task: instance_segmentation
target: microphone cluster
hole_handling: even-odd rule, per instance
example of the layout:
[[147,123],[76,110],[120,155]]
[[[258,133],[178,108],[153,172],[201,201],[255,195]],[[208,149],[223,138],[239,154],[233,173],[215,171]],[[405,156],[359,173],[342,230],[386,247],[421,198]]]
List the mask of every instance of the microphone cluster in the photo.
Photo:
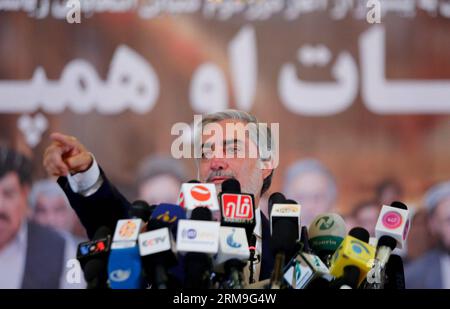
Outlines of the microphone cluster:
[[79,244],[77,254],[89,289],[157,289],[180,288],[229,289],[256,288],[281,289],[404,289],[403,262],[398,255],[392,254],[393,250],[404,246],[410,226],[407,206],[398,201],[382,207],[376,226],[377,247],[369,244],[369,234],[365,229],[358,227],[347,232],[344,220],[338,214],[328,213],[317,216],[308,227],[301,225],[301,205],[279,193],[272,194],[269,199],[270,227],[270,239],[266,240],[274,261],[273,270],[270,279],[260,282],[255,281],[255,263],[258,259],[256,239],[254,232],[256,224],[254,195],[241,192],[240,183],[235,179],[228,179],[222,183],[221,193],[217,196],[215,184],[192,181],[181,186],[178,204],[149,205],[142,201],[136,201],[131,205],[128,219],[119,220],[114,231],[101,226],[90,241]]

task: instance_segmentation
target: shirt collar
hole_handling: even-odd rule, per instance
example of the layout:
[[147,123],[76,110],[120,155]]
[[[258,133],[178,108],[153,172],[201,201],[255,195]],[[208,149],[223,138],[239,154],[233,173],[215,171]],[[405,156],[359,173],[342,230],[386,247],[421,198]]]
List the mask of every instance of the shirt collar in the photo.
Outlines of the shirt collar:
[[23,220],[19,229],[19,230],[13,239],[6,246],[2,251],[2,252],[6,252],[8,250],[21,250],[26,247],[27,239],[27,232],[28,228],[26,220]]

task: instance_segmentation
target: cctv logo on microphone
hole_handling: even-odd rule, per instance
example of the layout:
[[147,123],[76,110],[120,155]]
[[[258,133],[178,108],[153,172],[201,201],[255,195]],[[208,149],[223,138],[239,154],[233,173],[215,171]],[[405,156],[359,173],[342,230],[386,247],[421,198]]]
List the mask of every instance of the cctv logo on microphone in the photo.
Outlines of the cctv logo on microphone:
[[140,234],[138,238],[139,247],[140,255],[143,256],[149,255],[160,252],[170,250],[172,242],[171,243],[170,233],[168,228],[161,228],[159,229]]
[[401,226],[403,219],[402,221],[402,217],[398,212],[394,211],[390,211],[385,213],[382,219],[382,222],[385,227],[389,229],[396,229]]
[[251,220],[254,218],[252,197],[251,195],[243,194],[230,194],[226,193],[221,195],[222,215],[225,219],[231,219],[246,220]]

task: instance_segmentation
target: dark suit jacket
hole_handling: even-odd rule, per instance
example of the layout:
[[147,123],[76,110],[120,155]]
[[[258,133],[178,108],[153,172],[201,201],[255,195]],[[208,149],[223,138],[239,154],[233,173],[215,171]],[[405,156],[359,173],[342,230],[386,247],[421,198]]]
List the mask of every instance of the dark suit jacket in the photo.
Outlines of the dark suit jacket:
[[441,260],[440,260],[442,252],[438,250],[433,250],[426,253],[410,264],[405,268],[405,274],[406,288],[415,289],[442,289],[443,287],[442,275],[441,266]]
[[[116,224],[118,220],[128,218],[129,209],[131,204],[114,186],[107,178],[101,168],[99,168],[104,181],[100,188],[92,196],[85,197],[72,191],[66,177],[59,177],[58,183],[64,191],[71,205],[85,228],[90,239],[94,236],[95,232],[103,225],[114,231]],[[260,275],[260,280],[262,280],[270,278],[274,262],[272,254],[270,250],[269,242],[270,236],[270,228],[268,219],[261,212],[262,240],[262,253]]]

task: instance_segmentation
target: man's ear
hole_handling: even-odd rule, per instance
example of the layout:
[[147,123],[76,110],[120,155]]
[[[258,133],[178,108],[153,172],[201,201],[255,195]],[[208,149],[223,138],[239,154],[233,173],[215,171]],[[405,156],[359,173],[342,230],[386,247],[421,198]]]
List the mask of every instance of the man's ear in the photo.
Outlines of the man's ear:
[[274,169],[273,168],[272,161],[268,160],[270,161],[260,161],[260,167],[262,171],[263,180],[264,179],[265,179],[272,173]]

